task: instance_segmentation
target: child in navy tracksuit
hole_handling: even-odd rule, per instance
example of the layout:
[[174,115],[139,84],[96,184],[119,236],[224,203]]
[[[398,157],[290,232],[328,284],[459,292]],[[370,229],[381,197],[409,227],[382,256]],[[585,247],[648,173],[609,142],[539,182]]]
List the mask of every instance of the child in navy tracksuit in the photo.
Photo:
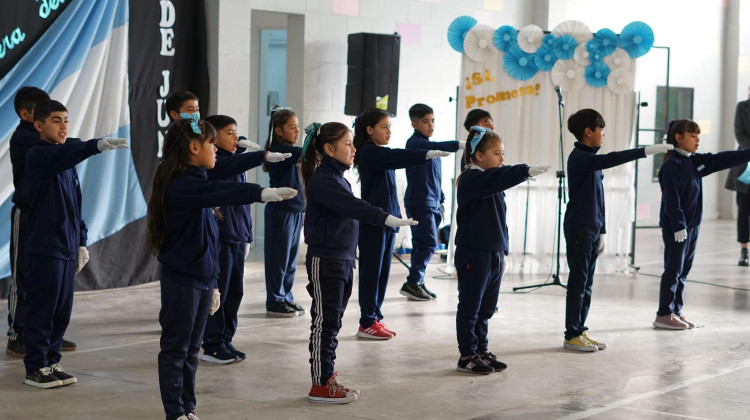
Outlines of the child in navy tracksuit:
[[[396,186],[395,169],[404,168],[416,165],[424,165],[427,160],[442,156],[448,156],[448,152],[419,149],[415,150],[393,149],[386,147],[390,138],[390,118],[387,112],[377,108],[370,108],[358,116],[355,121],[354,145],[357,151],[354,160],[354,166],[358,168],[361,185],[361,195],[363,200],[397,217],[401,217]],[[370,224],[359,223],[359,299],[361,315],[356,335],[361,338],[382,340],[392,338],[397,334],[379,321],[383,319],[382,308],[389,276],[395,237],[398,228]]]
[[[281,202],[267,204],[264,211],[265,219],[265,243],[264,250],[266,293],[266,312],[268,316],[293,317],[305,314],[305,309],[295,302],[292,290],[296,271],[298,250],[303,221],[304,199],[301,194],[294,198]],[[266,150],[274,152],[291,154],[291,158],[273,165],[263,165],[269,174],[269,186],[274,187],[288,187],[300,190],[301,182],[298,162],[299,163],[303,148],[295,146],[299,138],[300,130],[298,119],[292,110],[278,108],[272,111]]]
[[[404,198],[404,203],[407,216],[418,221],[418,225],[412,227],[412,242],[411,265],[406,281],[399,292],[411,300],[423,301],[435,299],[436,295],[424,286],[424,277],[427,265],[438,243],[437,231],[444,216],[444,206],[445,196],[441,188],[442,172],[440,159],[431,159],[424,165],[406,167],[407,186]],[[423,104],[415,104],[409,111],[412,127],[416,130],[406,144],[407,150],[440,150],[454,153],[462,147],[464,142],[453,141],[433,142],[429,140],[434,131],[434,113],[431,107]]]
[[41,137],[27,153],[25,177],[30,208],[26,241],[25,289],[27,297],[24,332],[26,384],[40,388],[48,388],[75,383],[77,379],[64,371],[60,365],[62,339],[71,317],[75,281],[74,277],[88,260],[88,252],[86,248],[87,230],[81,214],[81,191],[75,165],[91,156],[101,152],[127,146],[125,139],[102,138],[83,142],[77,139],[67,139],[68,122],[67,109],[58,101],[46,101],[37,105],[34,111],[34,126]]
[[568,158],[568,177],[569,197],[563,226],[566,240],[566,250],[569,273],[567,288],[564,348],[580,351],[591,352],[606,349],[606,344],[589,337],[585,324],[590,306],[593,280],[597,257],[604,250],[605,214],[602,170],[626,163],[652,154],[665,152],[672,149],[671,145],[659,144],[642,148],[613,152],[602,155],[596,154],[601,146],[604,135],[603,130],[605,123],[601,115],[593,109],[581,109],[568,118],[568,129],[578,140]]
[[665,246],[664,255],[664,270],[661,279],[658,311],[653,325],[658,328],[673,329],[683,329],[694,328],[695,324],[689,321],[683,312],[685,282],[693,263],[702,215],[702,177],[750,161],[750,150],[727,151],[715,154],[707,153],[696,153],[698,148],[700,128],[695,122],[688,120],[679,120],[670,124],[667,140],[675,148],[673,152],[667,154],[658,175],[662,193],[660,216],[660,225]]
[[207,180],[206,170],[215,167],[216,149],[213,143],[216,133],[212,126],[198,118],[195,112],[172,124],[166,134],[163,147],[163,159],[154,176],[153,192],[149,202],[148,222],[150,247],[161,263],[161,307],[159,318],[162,329],[158,362],[160,392],[167,420],[195,419],[195,383],[199,352],[208,315],[219,309],[220,297],[215,289],[219,268],[218,261],[220,249],[216,206],[242,205],[254,202],[288,199],[297,194],[293,189],[264,189],[255,184]]
[[[219,309],[207,319],[203,341],[203,353],[201,360],[214,363],[223,364],[244,360],[247,355],[233,347],[232,340],[237,328],[237,316],[243,295],[246,244],[252,242],[252,223],[249,204],[221,206],[218,210],[222,216],[218,221],[220,247],[217,286],[221,297]],[[246,140],[242,141],[237,135],[237,123],[233,118],[223,115],[213,115],[205,119],[217,132],[214,142],[217,148],[217,157],[215,167],[206,170],[208,180],[223,181],[242,183],[246,182],[245,172],[266,162],[276,162],[285,157],[281,154],[258,151],[243,153],[246,149],[242,145],[256,145]]]
[[312,402],[347,403],[357,399],[360,391],[339,385],[335,378],[334,365],[337,342],[336,337],[341,326],[341,320],[352,290],[354,264],[359,222],[380,226],[401,226],[414,224],[414,221],[397,218],[353,196],[349,182],[343,177],[343,173],[351,167],[355,154],[351,131],[344,124],[332,122],[324,125],[313,123],[304,129],[307,134],[303,147],[302,176],[305,186],[307,205],[304,225],[305,241],[308,246],[306,265],[309,281],[307,289],[312,299],[311,315],[312,321],[309,347],[312,383],[308,398]]
[[456,326],[458,345],[461,356],[457,364],[457,370],[472,373],[486,374],[505,369],[507,366],[488,350],[488,320],[493,316],[498,300],[505,255],[509,251],[506,218],[505,190],[518,184],[533,176],[546,172],[550,166],[530,166],[523,164],[503,167],[503,145],[499,136],[490,130],[476,126],[470,129],[466,163],[469,167],[459,176],[456,195],[458,203],[455,264],[458,281],[458,302],[456,318]]

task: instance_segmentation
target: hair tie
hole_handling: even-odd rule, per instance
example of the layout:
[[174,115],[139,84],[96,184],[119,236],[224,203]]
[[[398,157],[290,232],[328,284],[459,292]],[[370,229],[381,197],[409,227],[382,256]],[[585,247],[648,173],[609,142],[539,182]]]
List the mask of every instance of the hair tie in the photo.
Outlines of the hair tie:
[[477,132],[470,142],[470,154],[474,153],[478,144],[484,136],[486,132],[491,131],[491,130],[482,127],[476,126],[471,127],[471,131]]
[[198,112],[195,112],[191,114],[187,113],[181,113],[180,115],[183,119],[191,121],[190,125],[192,129],[195,134],[202,135],[203,133],[200,128],[198,123],[200,119],[200,116]]
[[313,139],[318,137],[320,133],[320,127],[323,125],[317,122],[313,122],[307,126],[304,130],[307,135],[304,141],[302,151],[303,159],[306,160],[306,153],[309,146]]

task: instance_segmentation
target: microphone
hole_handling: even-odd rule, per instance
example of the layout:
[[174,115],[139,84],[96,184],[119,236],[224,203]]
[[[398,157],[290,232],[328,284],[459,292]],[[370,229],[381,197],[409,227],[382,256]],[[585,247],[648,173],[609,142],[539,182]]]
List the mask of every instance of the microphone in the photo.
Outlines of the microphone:
[[555,85],[554,88],[557,94],[558,98],[559,104],[564,106],[564,100],[562,94],[561,89],[559,85]]

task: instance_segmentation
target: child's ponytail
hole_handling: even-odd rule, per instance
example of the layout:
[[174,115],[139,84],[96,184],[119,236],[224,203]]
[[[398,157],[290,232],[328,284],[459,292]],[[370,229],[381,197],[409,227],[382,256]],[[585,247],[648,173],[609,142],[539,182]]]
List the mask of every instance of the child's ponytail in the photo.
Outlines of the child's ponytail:
[[307,192],[307,183],[312,176],[320,161],[325,155],[324,148],[325,144],[333,144],[344,136],[345,134],[350,132],[349,128],[344,124],[336,122],[331,122],[323,124],[313,122],[305,128],[306,137],[303,146],[301,169],[301,173],[305,190]]

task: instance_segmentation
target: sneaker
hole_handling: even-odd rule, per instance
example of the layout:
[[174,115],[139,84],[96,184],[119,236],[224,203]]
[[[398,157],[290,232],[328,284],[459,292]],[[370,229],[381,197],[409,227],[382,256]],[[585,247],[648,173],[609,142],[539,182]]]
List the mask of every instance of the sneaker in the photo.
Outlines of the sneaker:
[[51,388],[58,387],[63,385],[62,381],[53,375],[51,367],[43,367],[27,375],[26,376],[24,383],[25,384],[39,388],[46,389]]
[[60,364],[56,363],[49,366],[52,371],[53,375],[59,379],[62,383],[62,385],[67,385],[77,383],[77,379],[76,377],[65,372]]
[[486,352],[484,353],[480,353],[478,354],[481,360],[487,365],[493,368],[495,372],[499,372],[507,368],[506,364],[498,360],[494,354],[490,352]]
[[241,361],[246,359],[246,353],[237,350],[232,344],[233,343],[226,343],[226,347],[228,351],[232,353]]
[[20,358],[25,358],[25,347],[23,343],[20,339],[10,339],[9,337],[6,349],[6,354],[13,357]]
[[379,320],[376,320],[375,323],[379,324],[381,329],[382,329],[391,334],[395,337],[397,335],[396,332],[390,329],[383,323]]
[[201,420],[193,413],[188,413],[187,415],[187,419],[190,420]]
[[426,287],[424,282],[420,283],[419,284],[419,285],[423,292],[424,292],[432,298],[430,299],[436,299],[437,297],[437,295],[428,289]]
[[689,328],[689,325],[681,320],[679,317],[674,314],[671,314],[663,316],[657,316],[653,324],[654,327],[657,328],[677,330],[684,330]]
[[287,306],[288,306],[292,308],[296,311],[298,316],[301,316],[306,314],[306,311],[304,307],[296,303],[293,302],[289,303],[288,301]]
[[78,348],[77,347],[76,343],[66,340],[63,337],[62,344],[60,350],[63,351],[74,351]]
[[467,372],[471,373],[482,374],[489,374],[494,372],[496,370],[494,368],[488,365],[476,354],[475,354],[467,358],[460,358],[457,364],[457,371]]
[[748,252],[748,248],[741,248],[741,255],[738,262],[738,265],[746,267],[750,265],[749,257]]
[[275,302],[270,309],[267,309],[266,314],[267,316],[278,317],[297,317],[298,313],[295,309],[289,306],[284,302]]
[[696,325],[688,320],[684,314],[679,314],[681,315],[676,315],[681,321],[687,324],[689,329],[692,329],[696,327]]
[[400,290],[400,294],[407,297],[410,300],[421,301],[425,301],[432,300],[432,296],[426,293],[419,284],[416,284],[405,282]]
[[229,364],[238,361],[238,356],[233,353],[225,349],[221,349],[217,351],[208,352],[204,350],[204,352],[201,358],[202,361],[220,364]]
[[326,384],[320,386],[313,384],[308,395],[308,400],[311,402],[334,403],[342,404],[356,401],[359,395],[359,391],[355,389],[351,389],[341,385],[336,382],[336,373],[332,376]]
[[594,352],[598,350],[598,347],[587,340],[581,335],[564,341],[564,348],[584,352]]
[[594,339],[589,336],[588,335],[586,331],[584,331],[582,335],[584,339],[598,348],[598,350],[603,350],[607,348],[606,344],[600,341]]
[[381,327],[383,325],[376,321],[368,328],[364,328],[360,325],[356,334],[357,337],[361,338],[377,340],[386,340],[391,339],[395,336]]

